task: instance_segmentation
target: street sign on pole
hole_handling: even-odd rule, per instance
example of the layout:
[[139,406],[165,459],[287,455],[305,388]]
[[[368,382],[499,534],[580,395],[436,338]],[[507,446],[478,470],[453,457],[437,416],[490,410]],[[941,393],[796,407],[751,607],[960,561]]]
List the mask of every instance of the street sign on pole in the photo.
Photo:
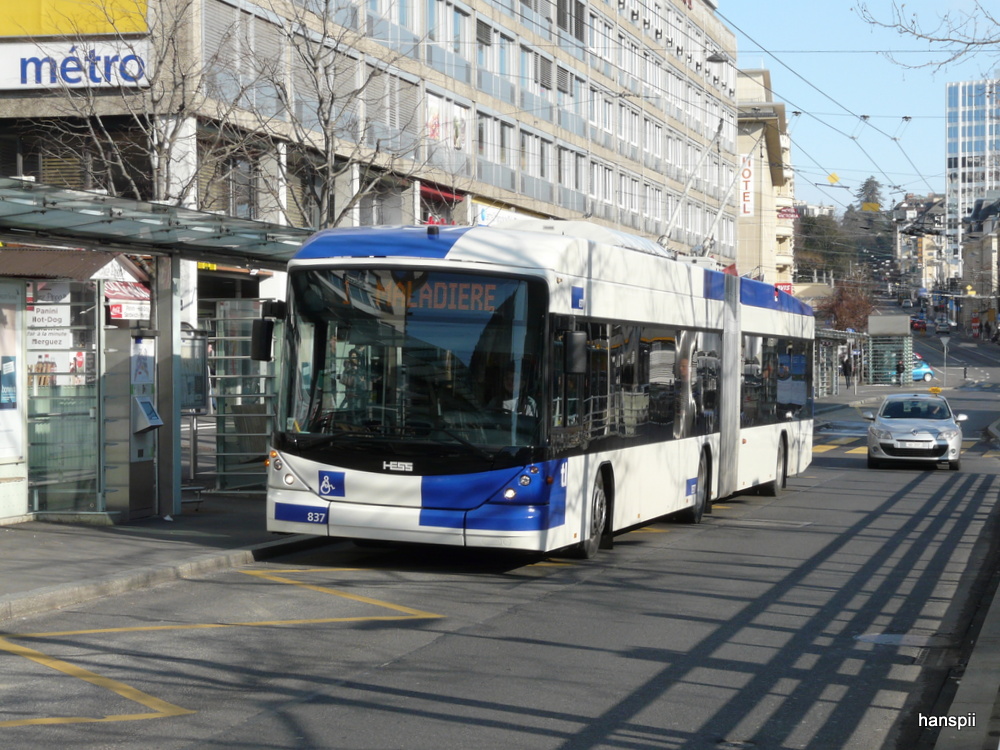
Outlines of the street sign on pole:
[[943,384],[945,388],[947,385],[947,368],[948,346],[950,339],[950,335],[943,335],[940,337],[943,347],[944,354],[943,379]]

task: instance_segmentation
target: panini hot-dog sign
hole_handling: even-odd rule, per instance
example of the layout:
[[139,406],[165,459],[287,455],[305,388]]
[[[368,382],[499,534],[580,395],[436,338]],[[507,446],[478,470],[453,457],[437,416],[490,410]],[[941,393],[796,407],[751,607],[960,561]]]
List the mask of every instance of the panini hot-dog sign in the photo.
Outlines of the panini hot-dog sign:
[[128,88],[146,86],[149,81],[147,0],[19,0],[5,4],[0,19],[0,90],[78,88]]

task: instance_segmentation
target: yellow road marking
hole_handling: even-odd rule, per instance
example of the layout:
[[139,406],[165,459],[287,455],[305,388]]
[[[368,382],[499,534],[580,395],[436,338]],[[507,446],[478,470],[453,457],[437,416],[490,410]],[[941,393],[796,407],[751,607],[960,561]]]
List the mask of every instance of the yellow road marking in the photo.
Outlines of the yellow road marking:
[[847,454],[866,454],[868,449],[866,445],[861,447],[855,448],[846,451]]
[[444,615],[439,615],[354,594],[321,586],[301,582],[296,580],[268,574],[262,571],[252,571],[240,570],[245,574],[280,583],[285,583],[321,593],[328,594],[350,600],[386,608],[420,618],[440,618]]
[[862,439],[862,438],[854,436],[856,437],[843,437],[830,440],[829,443],[835,445],[844,445],[856,442]]
[[832,445],[814,445],[812,451],[814,454],[819,453],[819,454],[827,452],[835,449],[840,446]]
[[[440,618],[444,616],[323,586],[309,584],[289,578],[260,571],[242,570],[238,572],[270,581],[287,584],[361,603],[388,609],[401,614],[388,615],[225,623],[204,623],[93,629],[42,633],[8,634],[0,638],[0,651],[31,660],[41,665],[108,690],[151,709],[152,713],[125,714],[100,717],[75,716],[22,719],[0,722],[0,728],[31,725],[68,724],[157,719],[196,713],[164,701],[125,684],[47,655],[40,651],[12,643],[10,639],[47,638],[75,635],[248,627],[281,626],[353,622],[392,621],[415,619]],[[309,572],[329,573],[332,569],[291,570],[297,574]],[[362,570],[357,568],[345,568],[339,570]]]
[[0,727],[6,727],[45,724],[62,724],[84,722],[98,722],[139,720],[169,717],[197,713],[193,710],[185,709],[154,697],[118,681],[104,677],[85,669],[47,655],[34,649],[12,643],[6,638],[0,638],[0,650],[31,660],[43,666],[87,682],[151,709],[155,713],[117,715],[100,717],[54,717],[0,721]]

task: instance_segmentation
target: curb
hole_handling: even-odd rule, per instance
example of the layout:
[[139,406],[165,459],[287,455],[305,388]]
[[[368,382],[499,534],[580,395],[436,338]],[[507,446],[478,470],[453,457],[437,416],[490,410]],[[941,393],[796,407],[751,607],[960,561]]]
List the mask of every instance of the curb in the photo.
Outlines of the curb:
[[148,588],[194,576],[242,566],[288,553],[343,541],[305,535],[295,535],[282,540],[274,541],[221,553],[207,553],[176,564],[164,564],[136,569],[123,573],[110,574],[84,583],[68,583],[0,597],[0,621],[40,614],[100,598]]

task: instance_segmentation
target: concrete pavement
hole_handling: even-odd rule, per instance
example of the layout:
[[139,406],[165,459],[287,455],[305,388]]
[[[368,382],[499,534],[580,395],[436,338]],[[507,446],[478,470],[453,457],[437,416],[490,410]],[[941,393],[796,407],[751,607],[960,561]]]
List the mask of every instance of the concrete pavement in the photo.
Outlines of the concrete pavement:
[[[100,526],[31,521],[0,527],[0,621],[38,614],[98,598],[178,580],[186,576],[237,567],[305,547],[345,542],[304,536],[278,536],[265,531],[265,500],[261,497],[207,494],[197,511],[189,509],[172,519],[152,518],[117,526]],[[997,738],[989,736],[993,706],[1000,691],[1000,604],[995,602],[988,612],[948,716],[977,716],[976,727],[942,729],[935,750],[977,750],[997,748]],[[862,409],[873,408],[890,389],[886,386],[858,386],[821,400],[816,406],[816,426],[828,421],[859,420]]]

